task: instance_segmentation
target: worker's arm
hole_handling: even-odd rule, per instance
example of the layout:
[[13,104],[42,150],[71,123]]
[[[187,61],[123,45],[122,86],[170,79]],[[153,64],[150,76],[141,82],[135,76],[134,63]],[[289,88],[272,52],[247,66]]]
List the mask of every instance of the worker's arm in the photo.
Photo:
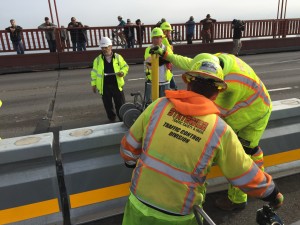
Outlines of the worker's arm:
[[187,70],[186,71],[190,70],[190,64],[192,60],[191,58],[183,56],[177,54],[173,54],[172,50],[169,48],[168,47],[166,51],[161,48],[157,46],[154,46],[150,51],[151,54],[158,54],[168,61],[172,63],[175,66],[183,70]]
[[118,59],[116,60],[118,60],[120,65],[119,64],[119,69],[121,70],[117,71],[121,74],[118,76],[124,77],[128,74],[129,68],[128,64],[126,62],[122,56],[120,55],[118,55]]
[[96,93],[96,85],[97,73],[98,73],[97,71],[98,67],[97,69],[98,65],[98,57],[94,60],[93,65],[93,69],[91,71],[91,84],[93,92]]
[[283,198],[270,175],[262,171],[258,167],[249,156],[245,153],[241,144],[233,130],[228,126],[224,126],[224,134],[221,138],[220,147],[218,152],[216,156],[216,161],[222,171],[224,175],[233,186],[237,187],[247,194],[265,201],[269,202],[271,206],[275,209],[280,207],[283,202]]
[[121,156],[124,160],[126,166],[129,167],[135,167],[136,164],[138,160],[142,153],[143,149],[142,150],[143,144],[144,134],[148,125],[149,125],[150,116],[153,109],[157,103],[157,101],[155,101],[144,110],[143,112],[137,119],[131,127],[129,131],[127,132],[126,133],[122,139],[120,148],[120,152]]

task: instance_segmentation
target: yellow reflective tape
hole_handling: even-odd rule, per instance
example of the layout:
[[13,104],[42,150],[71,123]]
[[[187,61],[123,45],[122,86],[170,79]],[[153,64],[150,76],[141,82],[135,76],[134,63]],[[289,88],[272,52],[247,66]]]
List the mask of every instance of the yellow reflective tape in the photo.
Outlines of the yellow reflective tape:
[[[0,224],[6,224],[39,217],[60,212],[59,208],[58,199],[49,200],[40,202],[17,207],[3,210],[0,210]],[[111,200],[122,197],[125,197],[129,195],[129,190],[130,182],[117,185],[94,190],[71,195],[70,196],[70,200],[71,208],[75,208],[106,201]],[[264,163],[265,167],[268,167],[276,165],[290,162],[300,160],[300,149],[298,149],[289,151],[275,154],[264,157]],[[207,178],[209,179],[217,177],[223,176],[221,171],[218,166],[213,166]]]
[[89,191],[76,194],[70,195],[70,202],[71,208],[75,208],[96,203],[97,203],[114,199],[127,196],[129,195],[129,190],[130,182],[126,183],[125,183],[117,185]]
[[4,224],[16,222],[24,220],[30,219],[47,215],[59,212],[59,208],[58,199],[56,198],[57,199],[53,199],[36,203],[21,206],[7,209],[3,210],[0,210],[0,224]]
[[[286,152],[278,153],[272,155],[264,156],[264,166],[265,168],[268,167],[281,164],[290,162],[298,160],[300,160],[300,149],[295,149],[297,150],[291,150]],[[219,167],[217,166],[215,166],[211,168],[211,171],[207,177],[209,179],[223,176],[223,175]]]
[[[75,208],[106,201],[111,200],[122,197],[125,197],[129,195],[129,190],[130,182],[122,184],[89,191],[76,194],[70,195],[70,200],[71,208]],[[267,156],[264,157],[264,163],[265,167],[286,163],[298,160],[300,160],[300,149],[295,149],[297,150],[292,150],[287,152],[279,153]],[[223,176],[222,172],[218,166],[213,166],[207,178],[210,179]]]

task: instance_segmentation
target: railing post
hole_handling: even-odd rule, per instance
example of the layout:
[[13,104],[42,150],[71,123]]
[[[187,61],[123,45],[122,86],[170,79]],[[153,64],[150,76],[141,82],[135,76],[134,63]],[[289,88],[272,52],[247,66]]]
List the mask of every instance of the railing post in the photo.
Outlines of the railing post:
[[55,36],[56,44],[57,52],[61,53],[63,50],[61,41],[60,28],[56,28],[55,31]]
[[282,38],[286,38],[287,33],[288,35],[289,24],[289,20],[285,19],[283,22],[283,29]]
[[277,32],[278,24],[278,20],[273,20],[272,23],[272,33],[274,40],[277,36]]

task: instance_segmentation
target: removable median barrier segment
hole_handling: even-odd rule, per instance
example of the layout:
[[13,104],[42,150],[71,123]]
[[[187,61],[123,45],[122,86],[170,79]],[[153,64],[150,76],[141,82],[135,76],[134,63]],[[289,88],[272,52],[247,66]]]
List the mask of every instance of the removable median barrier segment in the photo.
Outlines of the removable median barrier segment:
[[68,130],[60,132],[60,145],[66,190],[69,197],[71,224],[77,224],[122,213],[129,194],[129,183],[133,169],[126,168],[122,159],[119,154],[119,150],[121,139],[127,130],[123,123],[114,123],[111,124]]
[[41,134],[0,140],[0,224],[28,225],[53,224],[63,224],[63,219],[59,203],[59,194],[55,161],[52,148],[53,138],[53,133]]

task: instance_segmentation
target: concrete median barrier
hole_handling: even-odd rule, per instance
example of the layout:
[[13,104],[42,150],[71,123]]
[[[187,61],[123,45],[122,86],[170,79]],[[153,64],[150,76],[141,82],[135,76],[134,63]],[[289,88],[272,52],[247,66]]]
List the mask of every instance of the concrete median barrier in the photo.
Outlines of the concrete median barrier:
[[[55,221],[61,222],[63,216],[65,224],[80,224],[122,213],[129,193],[129,186],[132,170],[125,167],[119,153],[120,141],[127,129],[122,122],[103,125],[60,131],[58,139],[54,138],[59,144],[55,147],[52,146],[53,137],[52,133],[8,139],[0,141],[0,224],[14,223],[19,224],[51,224]],[[264,152],[266,170],[275,178],[300,173],[300,99],[291,99],[273,102],[273,110],[270,122],[264,134],[260,144]],[[213,166],[207,180],[209,184],[208,191],[213,192],[226,189],[227,183],[218,167]],[[43,203],[51,200],[52,209],[46,216],[44,211],[35,210],[41,214],[36,214],[29,219],[25,211],[12,211],[20,207],[25,207],[36,204]],[[7,219],[11,212],[17,212],[21,217],[17,220]],[[55,164],[61,165],[61,169],[56,175]],[[60,202],[66,203],[62,210],[59,209]],[[58,154],[55,161],[53,155],[57,150]],[[59,196],[67,196],[61,200]],[[6,220],[1,219],[6,215]],[[58,188],[57,179],[59,184]]]
[[52,149],[53,136],[52,132],[43,134],[6,139],[0,141],[0,224],[16,224],[21,225],[44,224],[62,224],[63,220],[59,204],[59,194],[56,171],[55,162]]

